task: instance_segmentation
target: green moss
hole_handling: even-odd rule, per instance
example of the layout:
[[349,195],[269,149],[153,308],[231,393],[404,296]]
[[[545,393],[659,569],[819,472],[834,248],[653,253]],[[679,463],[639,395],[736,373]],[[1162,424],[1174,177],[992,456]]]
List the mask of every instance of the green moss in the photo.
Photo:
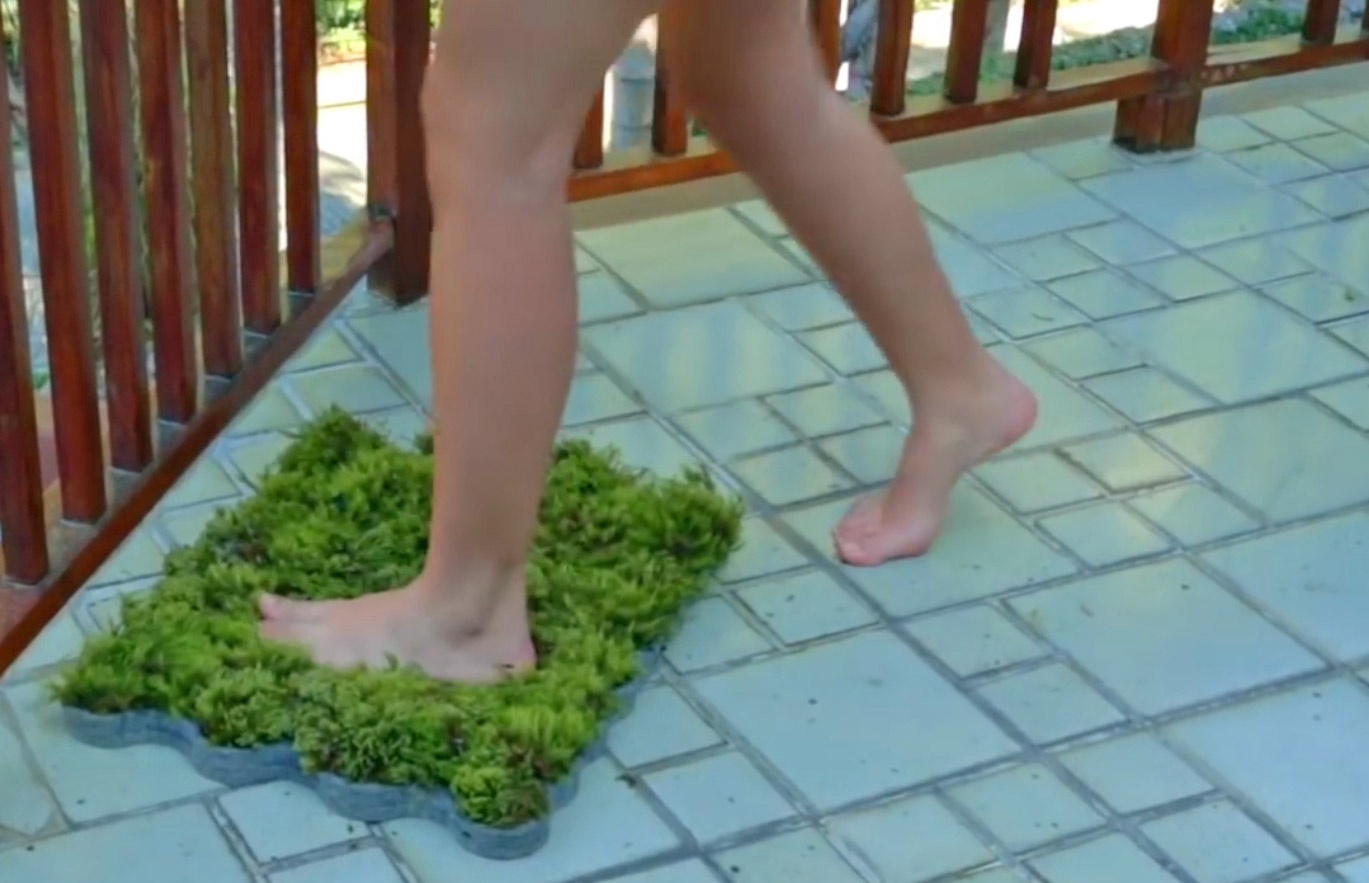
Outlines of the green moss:
[[583,442],[562,442],[554,455],[528,575],[532,626],[540,660],[537,670],[495,686],[476,687],[439,682],[408,668],[344,672],[316,666],[297,649],[259,638],[254,601],[263,590],[307,598],[346,598],[403,584],[417,574],[425,556],[432,468],[430,445],[404,451],[350,417],[334,411],[304,429],[252,499],[216,515],[198,542],[169,556],[165,578],[152,592],[125,600],[121,627],[92,640],[54,689],[61,702],[99,714],[151,708],[194,721],[213,744],[246,747],[292,741],[308,770],[332,772],[355,781],[449,787],[466,813],[477,822],[509,827],[547,813],[547,784],[563,777],[617,707],[616,690],[638,674],[637,653],[666,639],[684,605],[699,594],[739,541],[740,505],[716,491],[702,469],[664,481],[625,468],[612,452],[597,452]]

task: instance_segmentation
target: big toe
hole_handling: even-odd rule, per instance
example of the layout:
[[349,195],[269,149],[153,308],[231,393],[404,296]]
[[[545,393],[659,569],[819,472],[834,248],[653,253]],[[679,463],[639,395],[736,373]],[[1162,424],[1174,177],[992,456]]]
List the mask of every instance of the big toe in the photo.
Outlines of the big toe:
[[881,498],[877,495],[869,495],[856,502],[839,523],[832,534],[838,558],[849,564],[868,566],[879,562],[870,560],[872,548],[878,546],[878,536],[882,532],[883,510]]
[[316,619],[323,613],[322,604],[315,602],[305,602],[292,600],[270,593],[263,593],[258,600],[258,608],[263,619],[269,621],[300,621]]

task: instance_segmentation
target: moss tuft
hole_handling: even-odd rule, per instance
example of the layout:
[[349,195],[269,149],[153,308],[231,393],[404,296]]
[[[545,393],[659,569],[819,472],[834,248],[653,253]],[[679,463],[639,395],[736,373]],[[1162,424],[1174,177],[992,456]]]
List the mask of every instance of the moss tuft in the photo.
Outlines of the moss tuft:
[[94,639],[53,688],[59,701],[99,714],[152,709],[191,720],[217,746],[257,747],[289,740],[311,772],[330,772],[354,781],[446,787],[473,821],[499,826],[517,825],[547,813],[547,785],[565,775],[617,707],[615,691],[638,674],[637,653],[667,638],[685,604],[697,596],[739,542],[739,502],[719,493],[702,470],[665,481],[625,468],[615,455],[574,440],[557,445],[528,574],[533,633],[540,660],[537,670],[495,686],[477,687],[438,682],[411,668],[342,672],[314,665],[300,650],[260,640],[254,601],[263,590],[305,598],[345,598],[398,586],[418,574],[426,550],[432,464],[429,446],[404,450],[337,410],[307,426],[264,480],[259,495],[216,515],[198,542],[169,556],[165,578],[151,592],[125,600],[120,627]]

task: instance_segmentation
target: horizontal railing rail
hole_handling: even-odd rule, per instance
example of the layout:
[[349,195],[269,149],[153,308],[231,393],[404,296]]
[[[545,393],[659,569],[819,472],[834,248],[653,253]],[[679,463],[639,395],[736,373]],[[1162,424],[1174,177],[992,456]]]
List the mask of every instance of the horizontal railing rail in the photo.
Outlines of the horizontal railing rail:
[[[0,114],[0,542],[5,582],[0,588],[0,671],[7,665],[130,534],[183,473],[363,277],[401,303],[427,292],[432,213],[426,193],[419,95],[431,48],[431,0],[369,0],[365,11],[368,215],[364,235],[337,266],[325,267],[320,231],[317,65],[319,40],[312,3],[274,0],[11,0],[17,7],[26,135],[29,140],[43,312],[50,370],[52,426],[46,437],[34,389],[11,118]],[[1058,0],[1022,0],[1021,35],[1009,78],[999,83],[980,79],[992,0],[955,0],[941,94],[910,96],[907,78],[915,21],[913,0],[867,0],[879,4],[867,113],[891,142],[1116,101],[1115,141],[1133,151],[1175,150],[1193,146],[1205,88],[1369,59],[1369,21],[1344,26],[1339,0],[1308,0],[1301,33],[1258,43],[1212,47],[1215,0],[1159,0],[1150,48],[1145,56],[1063,71],[1054,64]],[[732,161],[697,133],[672,73],[671,32],[658,32],[650,144],[645,149],[607,150],[605,93],[596,94],[571,159],[570,198],[585,200],[734,172]],[[810,0],[814,45],[834,82],[842,68],[842,0]],[[282,171],[285,225],[279,225]]]

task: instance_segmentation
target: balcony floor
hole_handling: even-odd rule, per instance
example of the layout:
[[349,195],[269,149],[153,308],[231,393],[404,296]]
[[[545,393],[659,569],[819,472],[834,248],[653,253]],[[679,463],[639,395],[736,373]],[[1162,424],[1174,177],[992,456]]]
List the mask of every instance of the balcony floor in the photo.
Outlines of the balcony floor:
[[744,548],[668,650],[669,667],[610,738],[612,756],[591,766],[578,799],[554,819],[551,843],[532,859],[497,866],[469,856],[438,827],[410,821],[371,828],[332,816],[310,793],[274,784],[228,793],[160,747],[107,752],[78,745],[63,731],[41,683],[110,618],[117,595],[150,587],[167,547],[193,539],[213,509],[240,498],[283,443],[281,432],[334,402],[407,436],[421,428],[428,394],[425,305],[393,311],[359,291],[5,677],[0,706],[0,880],[55,882],[376,883],[502,880],[508,883],[773,883],[1010,883],[1200,883],[1369,881],[1369,593],[1369,134],[1369,101],[1360,96],[1205,122],[1200,151],[1140,162],[1093,141],[914,174],[944,260],[983,337],[1041,396],[1042,420],[1029,439],[963,484],[946,537],[926,559],[847,572],[827,557],[826,532],[853,492],[886,478],[908,415],[877,351],[759,203],[581,234],[584,349],[565,423],[654,470],[702,460],[751,499]]

